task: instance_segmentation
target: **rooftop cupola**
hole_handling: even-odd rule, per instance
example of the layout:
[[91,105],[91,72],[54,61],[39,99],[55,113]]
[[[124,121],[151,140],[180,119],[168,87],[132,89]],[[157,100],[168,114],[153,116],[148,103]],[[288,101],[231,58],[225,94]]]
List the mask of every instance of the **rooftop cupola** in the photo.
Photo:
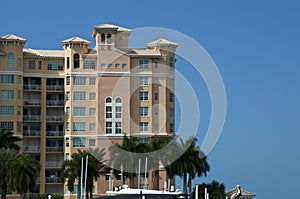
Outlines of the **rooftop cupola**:
[[169,51],[174,53],[178,45],[178,44],[162,38],[159,39],[148,43],[147,42],[147,46],[149,49],[153,49],[157,50],[159,49]]

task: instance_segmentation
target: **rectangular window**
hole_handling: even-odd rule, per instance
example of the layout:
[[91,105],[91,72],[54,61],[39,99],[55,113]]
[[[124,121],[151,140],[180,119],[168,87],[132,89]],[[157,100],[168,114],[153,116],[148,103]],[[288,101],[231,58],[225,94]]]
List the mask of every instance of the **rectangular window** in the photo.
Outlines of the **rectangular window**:
[[170,79],[169,82],[169,87],[171,88],[175,88],[175,83],[174,79]]
[[35,68],[35,60],[29,60],[29,69],[30,69],[34,70]]
[[21,84],[22,78],[22,76],[20,75],[18,75],[18,84]]
[[112,118],[112,106],[106,106],[106,118]]
[[115,68],[119,69],[120,68],[120,64],[116,63],[118,64],[115,64]]
[[115,117],[118,118],[122,118],[122,106],[116,106],[115,109]]
[[101,66],[102,69],[106,68],[106,64],[102,63]]
[[14,82],[14,75],[1,75],[1,83],[4,84],[13,84]]
[[170,124],[169,126],[170,130],[169,128],[170,132],[170,133],[174,133],[174,124]]
[[74,92],[74,99],[75,101],[79,101],[86,100],[86,92]]
[[41,70],[42,68],[42,61],[38,61],[38,69]]
[[149,77],[144,77],[146,76],[142,77],[139,77],[139,86],[148,86],[149,85],[148,78]]
[[89,108],[89,115],[91,116],[95,116],[96,114],[96,109],[94,108]]
[[158,131],[158,127],[159,127],[158,123],[155,123],[154,126],[154,130],[157,131]]
[[14,123],[12,122],[0,122],[0,129],[6,129],[10,131],[13,131]]
[[157,68],[158,68],[158,61],[155,61],[154,63],[154,67]]
[[22,58],[18,58],[18,67],[21,68],[22,66]]
[[[69,160],[70,158],[70,157],[69,153],[66,153],[66,160]],[[67,186],[66,184],[66,188],[67,190]]]
[[66,139],[66,147],[69,147],[70,142],[70,138],[68,136]]
[[115,133],[117,134],[121,134],[122,132],[122,123],[120,122],[116,122],[115,125]]
[[17,115],[21,115],[21,107],[19,105],[17,108]]
[[70,116],[70,107],[66,107],[66,116]]
[[84,77],[74,77],[73,81],[74,79],[74,85],[86,85],[86,78]]
[[66,122],[66,131],[70,131],[70,122]]
[[96,144],[96,140],[94,139],[89,139],[89,146],[95,146]]
[[127,64],[122,64],[122,68],[124,69],[127,68]]
[[94,132],[96,128],[96,127],[95,123],[90,123],[89,126],[89,131]]
[[73,125],[73,131],[86,131],[86,123],[84,122],[74,122]]
[[140,107],[139,110],[139,115],[143,117],[148,116],[148,107]]
[[96,93],[90,93],[89,98],[91,100],[96,100]]
[[148,122],[139,122],[139,131],[142,132],[148,132],[149,128],[148,130]]
[[83,69],[90,69],[95,70],[96,68],[96,60],[86,59],[85,61],[84,59],[83,65]]
[[155,116],[159,115],[159,108],[158,107],[154,107],[154,114]]
[[66,85],[70,85],[70,76],[67,76],[66,79]]
[[169,111],[170,117],[174,117],[174,109],[172,108],[171,107]]
[[74,110],[73,115],[76,116],[86,116],[86,108],[84,107],[74,107],[74,108],[73,112]]
[[169,95],[169,102],[174,102],[174,95],[175,94],[171,93]]
[[13,116],[14,114],[14,106],[2,106],[0,107],[1,111],[0,109],[0,115],[3,116]]
[[14,98],[14,90],[1,90],[1,100],[13,100]]
[[148,69],[148,62],[150,61],[146,60],[139,60],[139,69],[145,70]]
[[48,62],[47,65],[47,70],[50,70],[59,71],[63,70],[63,62]]
[[85,138],[73,138],[73,147],[85,147]]
[[110,169],[107,169],[106,172],[106,178],[105,176],[107,182],[108,181],[109,181],[111,177],[111,173]]
[[139,94],[139,100],[142,101],[147,101],[148,99],[148,91],[140,91]]
[[154,100],[158,100],[158,93],[154,93]]
[[66,100],[69,101],[70,99],[70,92],[68,92],[70,91],[66,92]]
[[106,122],[106,134],[112,134],[112,122]]
[[108,64],[108,68],[112,68],[112,64]]
[[21,99],[22,97],[22,93],[19,89],[18,91],[18,99]]
[[96,83],[96,78],[89,78],[89,85],[95,85]]

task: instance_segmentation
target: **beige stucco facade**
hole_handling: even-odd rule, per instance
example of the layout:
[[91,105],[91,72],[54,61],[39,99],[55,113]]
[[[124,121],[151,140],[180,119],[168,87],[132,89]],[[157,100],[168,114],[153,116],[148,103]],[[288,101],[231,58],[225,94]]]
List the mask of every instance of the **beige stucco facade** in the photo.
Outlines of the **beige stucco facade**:
[[[156,136],[173,136],[175,132],[175,71],[175,51],[178,44],[162,39],[148,43],[146,48],[140,49],[128,49],[128,40],[132,30],[108,24],[94,26],[92,36],[95,40],[96,46],[90,48],[91,42],[81,38],[75,37],[62,41],[62,50],[40,50],[24,48],[26,40],[14,35],[0,36],[0,108],[0,128],[7,128],[23,138],[22,145],[22,153],[27,153],[41,162],[42,168],[35,193],[41,193],[64,194],[66,198],[72,197],[60,179],[61,169],[61,163],[68,158],[79,149],[88,148],[102,148],[101,140],[108,138],[112,143],[120,143],[124,135],[135,136],[146,142]],[[102,194],[110,188],[104,174],[95,185],[95,194]],[[148,183],[150,189],[154,188],[156,179],[153,172],[149,172]],[[160,190],[168,178],[162,168],[159,173],[160,177]],[[114,186],[120,186],[123,182],[115,177]],[[175,183],[173,178],[170,183]]]

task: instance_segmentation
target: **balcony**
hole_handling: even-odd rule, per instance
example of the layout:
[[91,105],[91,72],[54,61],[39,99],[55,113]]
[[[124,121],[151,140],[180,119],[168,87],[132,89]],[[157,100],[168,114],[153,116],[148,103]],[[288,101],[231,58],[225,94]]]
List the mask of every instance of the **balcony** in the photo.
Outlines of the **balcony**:
[[46,147],[46,152],[63,152],[63,147]]
[[47,106],[64,106],[64,100],[47,100],[46,103]]
[[63,122],[64,120],[64,116],[46,116],[47,123],[48,122]]
[[38,136],[36,137],[41,136],[41,132],[40,131],[32,130],[24,130],[23,132],[23,136]]
[[40,121],[41,119],[41,115],[23,115],[23,120],[26,121]]
[[45,167],[48,168],[61,168],[61,167],[63,163],[63,161],[58,161],[60,162],[56,161],[46,161],[45,163]]
[[41,85],[39,84],[24,84],[23,87],[24,90],[41,90]]
[[59,177],[46,177],[46,183],[63,183],[61,178]]
[[47,91],[64,91],[64,85],[47,85],[46,87]]
[[46,131],[46,136],[52,137],[63,136],[64,134],[64,132],[62,131]]
[[40,146],[23,146],[22,150],[23,148],[23,152],[40,152]]
[[24,106],[27,106],[25,105],[30,106],[40,106],[41,104],[41,100],[37,99],[24,99]]

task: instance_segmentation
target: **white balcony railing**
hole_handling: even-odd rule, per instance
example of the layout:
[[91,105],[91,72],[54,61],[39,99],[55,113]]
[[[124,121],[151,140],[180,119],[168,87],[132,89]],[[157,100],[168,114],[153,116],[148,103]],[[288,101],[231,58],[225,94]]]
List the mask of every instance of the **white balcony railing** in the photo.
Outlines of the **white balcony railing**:
[[40,131],[32,130],[24,130],[23,132],[23,136],[41,136],[41,132]]
[[64,121],[64,116],[46,116],[46,120],[49,121]]
[[49,137],[54,136],[63,136],[64,132],[62,131],[46,131],[46,136],[51,136]]
[[40,146],[23,146],[22,150],[23,148],[23,152],[40,152]]
[[24,99],[24,105],[29,105],[36,106],[41,105],[41,101],[38,99]]
[[37,121],[41,120],[41,115],[23,115],[23,120],[28,121]]
[[61,168],[63,161],[46,161],[45,164],[46,168]]
[[63,147],[46,147],[46,152],[63,152]]
[[64,89],[64,85],[47,85],[46,88],[48,90],[63,91]]
[[62,100],[47,100],[46,103],[47,106],[64,106],[64,101]]
[[41,90],[41,85],[39,84],[24,84],[23,87],[24,90]]

